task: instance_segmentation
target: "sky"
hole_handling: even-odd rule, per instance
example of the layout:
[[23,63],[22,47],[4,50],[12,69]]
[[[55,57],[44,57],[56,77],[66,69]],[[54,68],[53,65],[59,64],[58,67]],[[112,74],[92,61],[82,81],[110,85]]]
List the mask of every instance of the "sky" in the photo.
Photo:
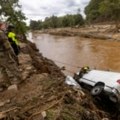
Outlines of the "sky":
[[77,13],[78,9],[82,10],[81,11],[80,13],[85,17],[84,11],[84,7],[88,4],[90,0],[19,0],[21,5],[22,5],[22,10],[25,15],[28,19],[29,22],[30,19],[35,20],[43,20],[46,18],[44,17],[49,17],[53,15],[58,16],[62,16],[68,14],[73,14]]

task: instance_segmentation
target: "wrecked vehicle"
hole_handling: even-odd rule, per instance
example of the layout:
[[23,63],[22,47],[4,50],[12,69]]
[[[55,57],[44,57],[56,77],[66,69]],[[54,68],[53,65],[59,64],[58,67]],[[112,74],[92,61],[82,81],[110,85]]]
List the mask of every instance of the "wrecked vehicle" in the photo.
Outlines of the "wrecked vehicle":
[[[81,68],[80,72],[76,73],[73,78],[75,80],[82,86],[83,84],[86,85],[90,86],[91,88],[91,95],[96,96],[97,96],[103,93],[108,96],[111,101],[115,103],[119,103],[120,99],[120,73],[113,72],[109,71],[93,70],[90,70],[89,67],[85,67]],[[70,77],[69,75],[67,78]]]

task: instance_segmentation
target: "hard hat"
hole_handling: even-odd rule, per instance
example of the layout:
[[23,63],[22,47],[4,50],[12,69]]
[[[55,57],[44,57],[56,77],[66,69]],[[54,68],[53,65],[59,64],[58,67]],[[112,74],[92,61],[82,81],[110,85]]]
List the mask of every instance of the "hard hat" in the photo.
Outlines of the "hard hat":
[[89,66],[84,66],[83,68],[86,70],[90,69],[89,68]]

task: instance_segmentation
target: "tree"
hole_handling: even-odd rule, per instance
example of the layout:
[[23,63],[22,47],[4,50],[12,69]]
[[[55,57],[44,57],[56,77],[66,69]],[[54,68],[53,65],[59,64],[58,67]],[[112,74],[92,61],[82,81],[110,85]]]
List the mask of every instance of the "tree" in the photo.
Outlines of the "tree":
[[43,28],[43,25],[41,20],[35,21],[36,20],[31,20],[30,23],[30,28],[33,30],[39,30]]
[[46,17],[43,23],[43,28],[46,29],[50,27],[50,18],[48,17]]
[[27,28],[25,23],[24,20],[26,19],[24,15],[21,11],[21,7],[18,2],[20,1],[18,0],[0,0],[0,16],[4,16],[6,18],[6,22],[7,21],[11,24],[15,25],[16,31],[19,33],[24,34],[25,33]]
[[120,17],[120,0],[104,0],[100,5],[99,12],[100,10],[100,13],[104,15],[105,14],[109,14],[111,19],[115,21],[116,26],[117,30],[116,28],[117,31],[120,27],[119,25]]
[[63,27],[69,27],[70,25],[69,18],[68,20],[68,15],[67,15],[63,17],[62,22]]
[[67,15],[59,17],[55,16],[54,15],[50,17],[46,17],[44,21],[39,21],[41,20],[36,21],[32,20],[30,22],[30,28],[34,30],[38,30],[39,28],[39,30],[43,28],[45,29],[52,28],[68,27],[72,27],[78,25],[76,26],[80,26],[84,24],[84,20],[81,14],[77,13],[78,14],[71,15]]
[[59,27],[58,26],[58,20],[57,16],[55,16],[53,15],[50,19],[50,27],[55,28]]
[[85,9],[86,19],[88,22],[88,23],[92,23],[93,22],[100,17],[101,14],[99,10],[99,7],[101,3],[102,2],[105,0],[91,0],[88,5],[87,5]]
[[33,20],[31,20],[30,23],[30,28],[33,30],[37,30],[38,28],[38,22]]
[[74,14],[74,21],[75,23],[74,24],[78,26],[80,26],[84,24],[84,20],[82,16],[80,14],[76,14],[75,16]]

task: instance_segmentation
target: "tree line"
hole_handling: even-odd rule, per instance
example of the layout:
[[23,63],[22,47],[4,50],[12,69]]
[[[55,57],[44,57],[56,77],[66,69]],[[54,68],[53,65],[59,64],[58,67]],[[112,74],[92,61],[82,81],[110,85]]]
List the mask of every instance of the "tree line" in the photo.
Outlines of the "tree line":
[[[119,29],[120,27],[119,22],[120,24],[120,0],[91,0],[87,6],[85,8],[86,19],[83,19],[82,15],[80,14],[80,10],[77,11],[79,12],[73,15],[69,14],[61,17],[54,16],[54,15],[50,17],[46,17],[44,21],[40,20],[34,21],[36,20],[31,20],[30,23],[30,28],[34,30],[44,29],[49,28],[69,27],[79,27],[85,24],[89,24],[97,22],[110,21],[114,21],[115,24],[117,29]],[[25,33],[28,29],[25,22],[26,18],[21,9],[22,6],[19,4],[19,0],[0,0],[0,21],[3,19],[9,23],[15,25],[17,33]]]
[[31,20],[30,23],[30,28],[34,30],[35,29],[39,30],[40,29],[52,28],[67,27],[71,27],[78,26],[78,27],[85,24],[92,24],[96,22],[97,23],[99,22],[114,21],[115,24],[117,29],[119,29],[120,25],[119,27],[120,17],[120,0],[91,0],[87,6],[85,8],[86,19],[82,19],[84,18],[80,15],[82,14],[68,15],[66,15],[62,17],[58,17],[53,15],[54,16],[48,17],[46,17],[44,21],[39,20],[37,21]]
[[87,24],[88,22],[89,24],[92,23],[99,22],[114,21],[114,22],[116,25],[117,30],[119,28],[120,16],[120,0],[91,0],[88,5],[87,7],[86,5],[85,11]]
[[54,16],[54,15],[50,17],[46,17],[44,21],[39,20],[37,21],[32,20],[30,21],[30,25],[31,29],[35,30],[36,28],[36,30],[43,29],[54,28],[67,27],[71,27],[78,26],[78,27],[82,25],[84,25],[84,20],[81,14],[75,14],[73,15],[67,15],[60,17]]

